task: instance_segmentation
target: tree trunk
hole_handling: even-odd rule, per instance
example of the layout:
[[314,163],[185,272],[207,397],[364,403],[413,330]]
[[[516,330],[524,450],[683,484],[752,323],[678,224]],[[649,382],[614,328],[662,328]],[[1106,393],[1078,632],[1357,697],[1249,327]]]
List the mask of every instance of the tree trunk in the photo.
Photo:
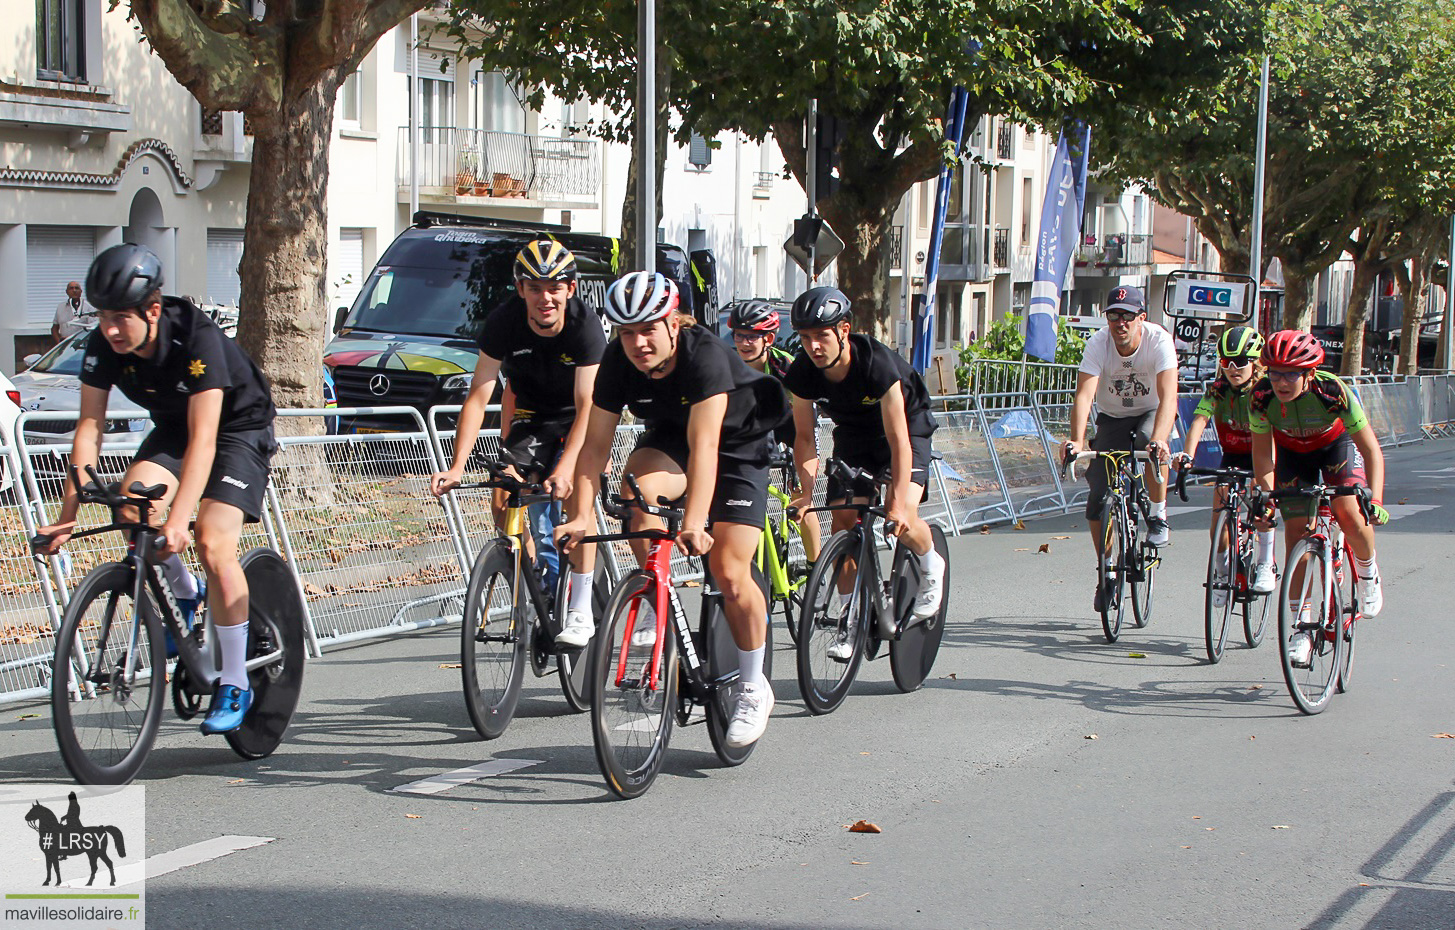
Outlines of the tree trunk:
[[1283,329],[1308,330],[1311,324],[1312,312],[1309,299],[1312,277],[1302,270],[1285,263],[1284,268]]
[[[631,148],[628,169],[629,173],[623,197],[622,218],[620,275],[635,270],[656,270],[655,255],[642,262],[637,256],[637,224],[639,147],[634,142]],[[672,73],[670,55],[660,47],[656,59],[656,84],[658,107],[656,122],[656,207],[654,215],[659,226],[663,207],[663,185],[669,137],[670,110],[668,106]]]
[[1344,347],[1340,375],[1355,375],[1362,372],[1365,329],[1371,305],[1371,291],[1384,264],[1381,260],[1356,260],[1353,281],[1346,308]]
[[822,215],[845,242],[844,248],[837,258],[838,286],[854,307],[855,329],[887,343],[893,340],[890,331],[891,311],[889,285],[890,256],[885,248],[898,199],[886,205],[855,204],[851,206],[835,203],[826,205]]
[[[319,82],[288,88],[278,112],[254,121],[255,133],[247,206],[248,220],[240,272],[241,285],[238,342],[270,379],[278,408],[322,406],[322,351],[325,339],[328,151],[339,71],[335,67]],[[295,418],[279,418],[280,429],[304,422]]]
[[1415,375],[1418,369],[1418,348],[1422,307],[1421,302],[1425,285],[1425,262],[1416,255],[1408,268],[1402,263],[1396,264],[1394,270],[1397,285],[1403,304],[1403,315],[1399,359],[1395,371],[1407,375]]

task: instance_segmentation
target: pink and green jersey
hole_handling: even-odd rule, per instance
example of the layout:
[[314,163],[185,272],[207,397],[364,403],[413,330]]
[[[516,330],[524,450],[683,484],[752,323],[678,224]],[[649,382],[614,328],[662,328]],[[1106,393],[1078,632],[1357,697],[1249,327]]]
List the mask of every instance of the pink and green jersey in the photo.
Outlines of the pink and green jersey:
[[1279,401],[1267,376],[1260,379],[1251,391],[1249,426],[1252,434],[1272,434],[1276,445],[1297,452],[1309,452],[1324,448],[1344,434],[1358,432],[1370,424],[1358,399],[1346,383],[1330,372],[1318,370],[1309,389],[1289,403]]

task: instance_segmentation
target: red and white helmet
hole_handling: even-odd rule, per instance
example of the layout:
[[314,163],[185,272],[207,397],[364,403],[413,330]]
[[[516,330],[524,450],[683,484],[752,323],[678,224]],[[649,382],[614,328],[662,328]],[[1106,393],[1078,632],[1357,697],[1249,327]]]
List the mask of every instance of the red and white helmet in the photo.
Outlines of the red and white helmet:
[[604,311],[608,319],[615,325],[627,325],[650,322],[666,317],[678,309],[680,296],[676,283],[660,273],[642,271],[629,273],[614,281],[607,290]]
[[1283,330],[1270,335],[1262,351],[1262,359],[1267,366],[1274,367],[1301,369],[1310,369],[1318,367],[1325,360],[1325,352],[1319,340],[1309,332],[1298,330]]

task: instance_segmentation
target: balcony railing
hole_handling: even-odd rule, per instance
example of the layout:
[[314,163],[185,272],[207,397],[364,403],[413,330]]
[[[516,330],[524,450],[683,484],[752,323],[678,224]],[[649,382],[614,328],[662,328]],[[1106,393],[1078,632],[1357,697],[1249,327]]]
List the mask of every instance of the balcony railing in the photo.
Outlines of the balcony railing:
[[[224,131],[224,117],[227,111],[206,109],[200,109],[201,133],[205,135],[222,135]],[[249,118],[244,114],[243,121],[243,133],[247,136],[253,136],[253,129]]]
[[1010,230],[1005,227],[997,227],[994,231],[992,260],[994,269],[998,272],[1011,270]]
[[997,156],[1003,160],[1010,160],[1014,158],[1014,124],[1002,119],[999,124],[997,140]]
[[1152,236],[1147,234],[1130,235],[1122,233],[1104,235],[1100,240],[1086,243],[1079,248],[1076,255],[1076,264],[1084,266],[1094,266],[1098,268],[1115,268],[1148,265],[1152,264]]
[[775,172],[767,171],[760,171],[755,173],[752,191],[753,197],[761,199],[769,198],[778,176]]
[[900,269],[903,265],[903,256],[904,228],[901,224],[892,227],[885,241],[890,254],[890,265],[892,269]]
[[[600,163],[596,141],[450,127],[420,127],[418,183],[421,188],[442,189],[458,197],[521,198],[542,201],[568,201],[595,197],[600,187]],[[397,180],[401,188],[410,185],[410,150],[409,127],[400,127],[398,137]]]

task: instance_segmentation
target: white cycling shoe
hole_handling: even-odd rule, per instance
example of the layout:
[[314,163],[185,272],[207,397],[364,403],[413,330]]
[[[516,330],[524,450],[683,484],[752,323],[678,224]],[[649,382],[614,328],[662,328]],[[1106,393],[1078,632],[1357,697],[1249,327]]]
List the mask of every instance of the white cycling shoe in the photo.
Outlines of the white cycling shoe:
[[842,663],[847,663],[853,656],[854,648],[851,636],[846,635],[829,646],[826,652],[829,658]]
[[1272,562],[1262,562],[1255,566],[1250,586],[1253,593],[1260,594],[1268,594],[1274,592],[1277,587],[1277,578]]
[[746,684],[739,686],[736,704],[731,720],[725,734],[725,742],[731,748],[741,748],[755,743],[765,732],[775,701],[771,684],[765,681],[757,684]]
[[1309,632],[1299,632],[1294,634],[1289,646],[1289,662],[1294,668],[1307,669],[1311,667],[1313,644]]
[[943,591],[943,582],[947,564],[945,559],[937,554],[935,565],[924,569],[913,607],[914,618],[925,619],[931,617],[939,610]]
[[590,611],[582,609],[572,609],[568,611],[566,621],[562,629],[555,638],[555,645],[560,646],[574,648],[584,647],[595,633],[595,626]]
[[1369,578],[1360,578],[1357,583],[1358,587],[1358,596],[1362,617],[1371,618],[1377,616],[1382,608],[1382,588],[1380,576],[1376,575]]
[[1219,568],[1214,568],[1213,588],[1211,592],[1213,606],[1220,608],[1227,604],[1229,597],[1229,589],[1225,587],[1228,583],[1228,576]]

